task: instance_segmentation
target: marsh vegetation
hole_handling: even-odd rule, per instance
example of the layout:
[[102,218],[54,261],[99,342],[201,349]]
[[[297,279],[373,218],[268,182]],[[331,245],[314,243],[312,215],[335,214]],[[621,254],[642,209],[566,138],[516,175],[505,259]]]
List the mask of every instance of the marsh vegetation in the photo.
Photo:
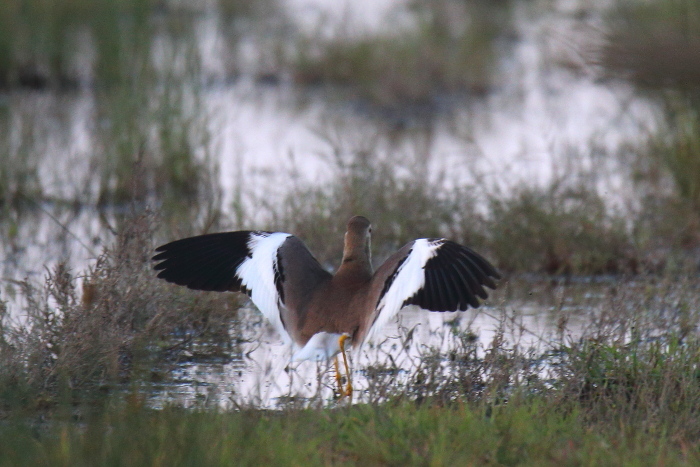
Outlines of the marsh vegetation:
[[[392,3],[365,25],[349,4],[341,16],[314,3],[211,1],[200,2],[8,0],[0,6],[0,437],[0,464],[165,464],[358,463],[592,464],[596,463],[691,464],[699,460],[700,296],[700,8],[690,0],[563,4],[559,2],[423,0]],[[482,309],[460,314],[406,319],[355,357],[358,401],[336,400],[326,365],[287,367],[283,348],[266,343],[276,340],[242,297],[181,290],[155,280],[150,259],[155,245],[186,235],[245,227],[288,231],[304,239],[324,267],[336,268],[346,219],[362,213],[374,222],[373,256],[378,263],[406,242],[417,237],[447,237],[480,250],[507,276]]]

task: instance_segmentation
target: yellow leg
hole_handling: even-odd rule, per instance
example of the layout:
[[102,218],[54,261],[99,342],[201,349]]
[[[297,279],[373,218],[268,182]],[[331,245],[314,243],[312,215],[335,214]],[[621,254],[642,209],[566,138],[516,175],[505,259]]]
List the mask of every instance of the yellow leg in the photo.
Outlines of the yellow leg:
[[339,346],[341,350],[348,382],[346,391],[345,396],[352,397],[353,388],[351,381],[351,375],[344,346],[345,342],[349,336],[344,333],[339,339]]
[[338,357],[336,356],[334,360],[335,372],[335,376],[338,389],[338,393],[341,397],[344,395],[342,385],[342,379],[340,374],[339,369]]

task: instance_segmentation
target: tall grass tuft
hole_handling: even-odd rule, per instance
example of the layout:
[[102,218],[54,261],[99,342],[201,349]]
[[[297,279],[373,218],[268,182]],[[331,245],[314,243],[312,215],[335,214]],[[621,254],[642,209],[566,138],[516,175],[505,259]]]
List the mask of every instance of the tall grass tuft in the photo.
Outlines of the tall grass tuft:
[[229,340],[230,321],[238,307],[236,296],[188,294],[181,290],[163,284],[154,277],[151,261],[155,220],[152,214],[146,213],[126,219],[119,231],[115,244],[101,255],[92,269],[81,278],[82,288],[72,272],[63,264],[59,264],[47,275],[45,284],[40,285],[25,281],[20,284],[22,309],[15,322],[10,321],[3,302],[0,344],[4,350],[0,370],[2,394],[0,413],[18,406],[41,410],[43,403],[52,406],[59,400],[85,401],[119,389],[120,385],[134,381],[148,383],[160,366],[166,368],[176,361],[181,352],[191,349],[202,336],[214,337],[224,348]]
[[604,199],[593,190],[583,186],[569,187],[554,182],[547,188],[521,188],[506,197],[494,197],[489,200],[490,221],[488,225],[488,237],[499,264],[506,269],[554,274],[591,274],[636,272],[637,264],[640,260],[638,256],[624,218],[611,213]]

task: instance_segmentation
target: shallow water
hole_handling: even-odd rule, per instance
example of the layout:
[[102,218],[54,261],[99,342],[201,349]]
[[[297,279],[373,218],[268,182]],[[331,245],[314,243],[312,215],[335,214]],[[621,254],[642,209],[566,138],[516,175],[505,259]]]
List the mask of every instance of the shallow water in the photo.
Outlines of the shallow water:
[[[159,388],[153,395],[150,403],[156,406],[171,403],[188,405],[205,404],[227,407],[257,407],[276,408],[290,405],[325,405],[337,399],[333,362],[290,362],[291,348],[283,343],[281,337],[253,310],[247,309],[242,318],[247,324],[242,333],[242,343],[228,362],[190,362],[178,365],[173,382]],[[543,348],[551,342],[555,331],[551,320],[541,308],[523,307],[517,317],[504,318],[503,311],[489,307],[464,312],[432,313],[410,306],[400,313],[397,320],[385,327],[380,337],[349,353],[353,388],[353,400],[371,402],[404,391],[411,378],[415,378],[425,356],[437,351],[444,357],[452,350],[456,350],[457,335],[468,332],[473,333],[478,357],[482,358],[494,339],[502,322],[506,322],[504,337],[510,346],[517,345],[523,348]],[[575,320],[569,324],[569,332],[574,338],[578,325]]]

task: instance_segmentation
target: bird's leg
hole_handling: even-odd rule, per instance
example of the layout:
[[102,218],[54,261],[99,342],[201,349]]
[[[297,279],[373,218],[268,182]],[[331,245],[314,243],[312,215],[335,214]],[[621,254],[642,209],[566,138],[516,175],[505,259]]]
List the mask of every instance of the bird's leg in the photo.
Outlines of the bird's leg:
[[338,358],[337,355],[334,359],[335,375],[335,377],[338,389],[338,393],[341,397],[344,395],[342,385],[342,379],[339,370],[339,365]]
[[346,372],[348,384],[345,392],[345,396],[352,397],[353,388],[351,381],[351,375],[348,363],[345,349],[344,345],[349,336],[347,334],[343,334],[339,339],[339,346],[341,350],[342,355]]

